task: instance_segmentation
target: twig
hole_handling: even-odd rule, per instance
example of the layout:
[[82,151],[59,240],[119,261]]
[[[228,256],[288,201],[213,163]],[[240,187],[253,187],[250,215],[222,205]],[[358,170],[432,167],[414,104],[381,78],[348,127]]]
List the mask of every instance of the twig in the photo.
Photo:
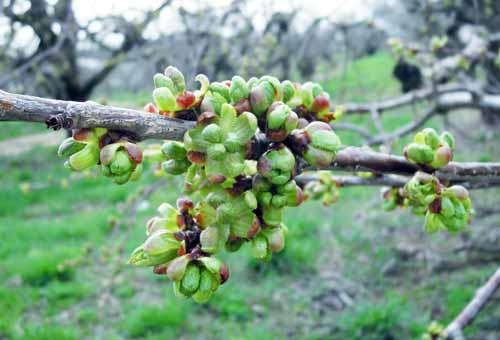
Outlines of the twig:
[[385,133],[376,137],[372,138],[367,144],[371,146],[385,143],[386,142],[395,140],[409,134],[423,126],[428,120],[439,112],[434,108],[430,108],[424,115],[418,119],[407,124],[399,128],[394,131],[389,133]]
[[457,340],[464,339],[462,331],[465,327],[472,323],[476,316],[491,298],[500,285],[500,269],[499,267],[489,279],[486,284],[477,290],[474,297],[460,313],[446,328],[447,339],[452,340]]

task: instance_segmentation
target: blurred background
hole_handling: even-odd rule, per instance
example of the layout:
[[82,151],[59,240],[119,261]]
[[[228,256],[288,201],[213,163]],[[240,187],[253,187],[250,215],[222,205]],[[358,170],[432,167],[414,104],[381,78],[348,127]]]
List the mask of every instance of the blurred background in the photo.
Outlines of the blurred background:
[[[41,125],[11,121],[0,125],[0,339],[366,339],[417,339],[433,319],[445,325],[454,318],[497,267],[500,259],[500,189],[481,189],[472,193],[476,211],[470,229],[457,235],[425,235],[421,220],[406,211],[383,212],[378,188],[342,188],[338,202],[330,208],[313,201],[286,212],[285,221],[289,228],[286,249],[266,264],[252,259],[248,249],[223,259],[229,263],[231,278],[206,306],[175,299],[167,278],[125,265],[130,251],[144,239],[144,225],[161,202],[173,203],[181,190],[180,178],[155,176],[155,168],[146,169],[142,182],[117,186],[93,172],[70,174],[55,153],[66,132],[49,132]],[[190,82],[197,73],[204,73],[212,80],[225,80],[237,73],[245,78],[267,74],[294,81],[318,81],[329,92],[335,104],[375,102],[448,85],[471,88],[483,94],[500,97],[500,1],[490,0],[358,0],[306,1],[214,0],[210,1],[110,0],[0,0],[0,88],[13,92],[74,101],[91,101],[138,109],[151,100],[152,76],[171,64],[179,68]],[[500,159],[500,110],[470,104],[443,111],[424,123],[428,126],[452,131],[458,142],[456,161],[492,161]],[[371,136],[383,135],[418,121],[434,98],[429,98],[382,113],[346,115],[337,130],[344,144],[365,145]],[[467,339],[500,339],[500,307],[498,295],[465,332]],[[410,136],[388,139],[373,148],[400,154]]]

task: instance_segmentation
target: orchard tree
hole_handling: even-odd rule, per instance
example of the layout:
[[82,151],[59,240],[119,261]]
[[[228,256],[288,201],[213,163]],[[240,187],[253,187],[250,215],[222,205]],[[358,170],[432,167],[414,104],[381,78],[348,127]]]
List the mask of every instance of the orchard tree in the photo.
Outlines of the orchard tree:
[[[163,173],[183,177],[183,193],[175,206],[164,203],[158,207],[158,215],[151,218],[146,225],[146,239],[132,253],[128,261],[132,265],[151,268],[155,274],[164,275],[171,280],[175,295],[182,299],[191,298],[199,303],[206,303],[229,278],[229,268],[217,257],[222,251],[237,252],[244,243],[250,244],[253,257],[266,261],[284,248],[288,228],[283,222],[284,208],[298,206],[306,199],[319,199],[326,205],[334,204],[340,187],[352,185],[383,185],[384,208],[389,211],[398,207],[408,209],[423,218],[424,229],[429,233],[444,232],[454,233],[468,228],[474,210],[468,190],[500,184],[500,163],[453,162],[453,152],[460,145],[449,132],[425,128],[415,134],[413,141],[404,148],[403,157],[343,144],[335,132],[335,128],[358,128],[337,122],[343,114],[358,112],[378,113],[433,94],[425,92],[411,93],[391,101],[361,105],[333,106],[328,95],[319,84],[308,82],[301,84],[268,76],[247,79],[237,76],[223,82],[212,82],[203,74],[198,74],[199,89],[193,91],[186,89],[184,76],[177,68],[170,66],[154,76],[153,101],[141,112],[96,104],[61,101],[0,92],[0,120],[44,122],[51,128],[72,128],[74,135],[62,142],[58,152],[69,170],[80,171],[99,166],[102,175],[120,185],[140,179],[144,162],[161,163]],[[500,283],[499,269],[447,329],[435,324],[430,325],[425,339],[455,337],[474,317],[490,298]],[[412,122],[411,126],[369,140],[371,144],[378,144],[418,130],[423,122]],[[142,149],[136,142],[147,139],[167,139],[163,146]],[[457,103],[441,100],[427,115],[456,107]],[[334,176],[329,170],[341,170],[356,173],[352,176]],[[496,105],[496,98],[484,98],[475,105]]]

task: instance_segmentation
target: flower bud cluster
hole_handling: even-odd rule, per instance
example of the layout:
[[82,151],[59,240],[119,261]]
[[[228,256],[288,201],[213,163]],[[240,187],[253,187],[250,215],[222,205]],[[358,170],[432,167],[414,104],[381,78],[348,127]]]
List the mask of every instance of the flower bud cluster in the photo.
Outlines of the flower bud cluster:
[[[148,240],[132,254],[130,262],[139,265],[153,266],[156,273],[165,273],[173,281],[176,294],[181,297],[192,296],[195,301],[205,302],[225,279],[221,273],[228,270],[213,256],[224,250],[233,252],[248,243],[254,258],[266,260],[284,248],[287,229],[283,222],[284,207],[296,207],[304,200],[303,190],[295,183],[299,161],[314,166],[327,166],[334,160],[341,143],[331,127],[325,122],[308,122],[317,118],[328,122],[334,116],[329,113],[330,103],[327,95],[318,84],[307,83],[302,86],[268,76],[246,80],[238,76],[226,81],[209,83],[205,76],[198,76],[203,88],[194,94],[194,99],[187,105],[179,104],[179,96],[188,96],[183,76],[174,68],[168,67],[164,75],[155,75],[154,104],[149,104],[145,111],[178,117],[179,113],[189,110],[195,115],[186,119],[196,120],[196,126],[185,133],[183,142],[166,142],[161,148],[161,155],[155,154],[165,173],[176,175],[184,174],[184,190],[194,200],[186,211],[162,205],[162,216],[154,218],[148,225]],[[333,196],[335,184],[325,180],[323,184]],[[325,191],[325,202],[333,200]]]
[[330,206],[337,202],[339,195],[340,191],[338,185],[332,177],[331,173],[327,171],[320,171],[317,173],[319,178],[318,181],[312,181],[307,183],[304,188],[305,198],[308,199],[321,200],[324,206]]
[[440,136],[433,128],[427,128],[415,134],[414,142],[405,146],[403,153],[406,159],[417,164],[428,166],[434,169],[437,169],[446,165],[453,159],[453,151],[455,147],[455,142],[453,137],[450,133],[445,131]]
[[443,230],[454,232],[465,229],[469,223],[471,213],[473,213],[471,201],[467,189],[459,185],[454,185],[450,187],[445,187],[435,176],[418,171],[415,175],[404,187],[405,195],[404,205],[412,208],[412,212],[418,215],[425,215],[424,227],[427,232],[432,233]]
[[99,128],[94,129],[76,129],[72,131],[72,137],[65,139],[59,147],[58,154],[59,156],[68,158],[64,165],[74,171],[83,171],[97,165],[101,165],[101,170],[104,176],[109,177],[117,184],[122,184],[139,179],[142,173],[142,160],[143,156],[142,151],[137,145],[122,139],[116,140],[116,137],[105,129]]
[[132,252],[128,263],[138,266],[146,266],[153,267],[154,273],[167,276],[172,282],[175,295],[181,298],[192,297],[197,303],[205,303],[229,277],[229,272],[227,266],[219,260],[201,249],[199,241],[206,229],[199,225],[194,214],[194,205],[192,201],[187,199],[178,199],[176,208],[164,202],[158,209],[160,216],[154,217],[148,221],[146,228],[147,240]]
[[150,103],[145,106],[145,111],[152,113],[158,113],[166,116],[184,118],[177,113],[189,110],[198,105],[208,89],[209,82],[207,77],[203,75],[199,75],[195,78],[201,85],[200,89],[193,92],[185,90],[185,80],[183,74],[176,68],[172,66],[168,66],[163,73],[157,73],[154,77],[154,83],[155,89],[153,92],[153,98],[154,104]]

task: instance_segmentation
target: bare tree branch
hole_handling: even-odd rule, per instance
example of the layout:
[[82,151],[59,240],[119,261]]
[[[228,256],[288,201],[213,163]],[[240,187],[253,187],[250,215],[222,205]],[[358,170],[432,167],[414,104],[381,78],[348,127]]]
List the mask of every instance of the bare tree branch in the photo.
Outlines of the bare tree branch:
[[[147,113],[133,110],[100,105],[92,102],[74,102],[48,99],[37,97],[14,94],[0,91],[0,121],[25,121],[47,123],[53,127],[76,128],[88,128],[99,127],[128,132],[134,140],[159,139],[182,140],[185,131],[193,127],[195,122],[169,118],[160,115]],[[382,174],[393,174],[412,175],[421,168],[402,157],[375,152],[368,149],[356,147],[346,147],[338,152],[337,156],[330,168],[347,171],[369,171]],[[500,182],[500,163],[452,162],[434,173],[442,180],[478,183],[495,183]]]
[[477,290],[473,299],[469,303],[451,323],[446,327],[447,338],[451,340],[459,340],[464,339],[462,331],[465,327],[470,324],[481,310],[491,298],[500,285],[500,269],[499,267],[489,279],[486,284]]
[[452,84],[447,85],[437,86],[435,94],[433,88],[428,88],[412,91],[398,97],[393,98],[378,102],[362,104],[346,104],[342,105],[345,113],[349,114],[362,113],[369,113],[373,110],[380,112],[397,109],[408,104],[430,99],[435,95],[436,105],[436,109],[446,111],[464,108],[481,108],[500,109],[500,95],[482,94],[471,88],[467,88],[462,85]]

